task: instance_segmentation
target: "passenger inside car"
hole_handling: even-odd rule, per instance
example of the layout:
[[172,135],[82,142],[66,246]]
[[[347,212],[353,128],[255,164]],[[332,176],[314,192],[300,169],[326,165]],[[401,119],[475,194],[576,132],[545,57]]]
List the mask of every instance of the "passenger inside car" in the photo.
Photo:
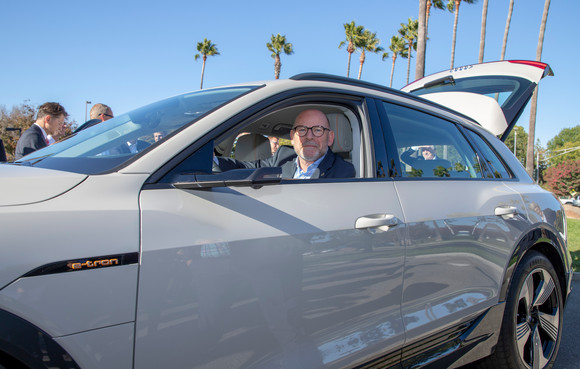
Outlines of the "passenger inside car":
[[[248,168],[273,167],[277,166],[282,168],[282,178],[308,179],[323,178],[348,178],[357,176],[357,171],[352,163],[353,153],[353,130],[349,120],[344,114],[337,112],[325,113],[317,107],[307,106],[300,106],[285,109],[275,112],[244,127],[244,132],[249,132],[233,140],[231,135],[220,141],[216,146],[217,155],[215,161],[219,171]],[[292,143],[293,147],[283,145],[272,155],[271,145],[267,136],[274,136],[283,138],[288,137]],[[270,124],[273,119],[280,121],[288,121],[290,114],[295,116],[294,122]]]

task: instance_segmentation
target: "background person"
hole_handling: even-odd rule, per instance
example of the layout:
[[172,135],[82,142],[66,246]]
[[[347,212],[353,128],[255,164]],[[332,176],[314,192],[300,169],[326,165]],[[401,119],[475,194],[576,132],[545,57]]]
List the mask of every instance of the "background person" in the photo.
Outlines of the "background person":
[[110,107],[106,105],[101,103],[97,103],[91,108],[90,113],[90,120],[84,123],[76,129],[73,133],[76,133],[80,131],[102,122],[114,117],[113,113]]
[[401,160],[405,163],[409,165],[413,166],[417,160],[433,160],[438,159],[435,149],[434,145],[425,145],[414,148],[412,147],[401,154]]
[[48,102],[41,105],[38,109],[36,122],[22,134],[16,145],[15,154],[15,161],[37,150],[49,145],[48,135],[57,136],[64,126],[65,119],[68,115],[63,106],[55,102]]
[[279,138],[274,136],[269,136],[268,138],[270,142],[271,151],[272,155],[274,155],[278,149],[280,145],[279,142]]

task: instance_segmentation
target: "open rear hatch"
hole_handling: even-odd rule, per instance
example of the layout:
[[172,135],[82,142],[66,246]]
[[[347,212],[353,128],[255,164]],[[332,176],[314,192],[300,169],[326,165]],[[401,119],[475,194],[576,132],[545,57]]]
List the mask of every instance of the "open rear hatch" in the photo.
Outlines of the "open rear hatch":
[[433,74],[413,82],[402,88],[402,90],[422,97],[457,111],[473,119],[504,141],[507,137],[532,96],[534,90],[541,79],[546,76],[554,76],[548,64],[540,62],[519,60],[486,63],[464,66]]

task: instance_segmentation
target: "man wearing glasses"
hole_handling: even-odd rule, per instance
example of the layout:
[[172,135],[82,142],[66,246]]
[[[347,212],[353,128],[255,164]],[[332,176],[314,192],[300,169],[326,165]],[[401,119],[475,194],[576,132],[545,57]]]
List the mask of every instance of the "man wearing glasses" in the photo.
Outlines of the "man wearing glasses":
[[75,133],[112,118],[114,117],[113,113],[110,107],[104,104],[98,103],[91,108],[90,113],[90,120],[84,123],[76,129],[73,133]]
[[272,157],[264,160],[244,162],[226,158],[216,158],[219,168],[224,171],[237,168],[282,167],[282,178],[308,179],[315,178],[350,178],[356,176],[354,166],[332,152],[330,148],[334,141],[334,133],[331,129],[326,115],[318,110],[310,109],[302,112],[297,116],[290,132],[290,136],[294,149],[282,145]]

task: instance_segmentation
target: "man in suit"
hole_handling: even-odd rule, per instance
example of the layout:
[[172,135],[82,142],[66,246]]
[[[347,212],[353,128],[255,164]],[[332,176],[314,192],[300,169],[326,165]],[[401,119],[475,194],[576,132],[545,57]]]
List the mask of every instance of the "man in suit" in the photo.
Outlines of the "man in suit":
[[314,109],[309,109],[300,113],[296,118],[289,136],[295,150],[282,145],[271,158],[257,161],[245,162],[227,158],[216,158],[219,168],[224,171],[237,168],[282,167],[282,178],[308,179],[313,178],[349,178],[354,177],[356,173],[353,165],[345,161],[339,156],[333,153],[330,148],[334,141],[334,133],[331,129],[326,115],[321,111]]
[[48,135],[56,136],[63,126],[66,118],[69,115],[61,104],[54,102],[48,102],[41,105],[38,110],[36,121],[32,126],[23,133],[17,143],[15,153],[15,161],[37,150],[49,145]]
[[76,133],[87,128],[105,121],[114,117],[113,113],[110,107],[104,104],[98,103],[91,108],[90,113],[90,120],[84,123],[76,129],[73,133]]

